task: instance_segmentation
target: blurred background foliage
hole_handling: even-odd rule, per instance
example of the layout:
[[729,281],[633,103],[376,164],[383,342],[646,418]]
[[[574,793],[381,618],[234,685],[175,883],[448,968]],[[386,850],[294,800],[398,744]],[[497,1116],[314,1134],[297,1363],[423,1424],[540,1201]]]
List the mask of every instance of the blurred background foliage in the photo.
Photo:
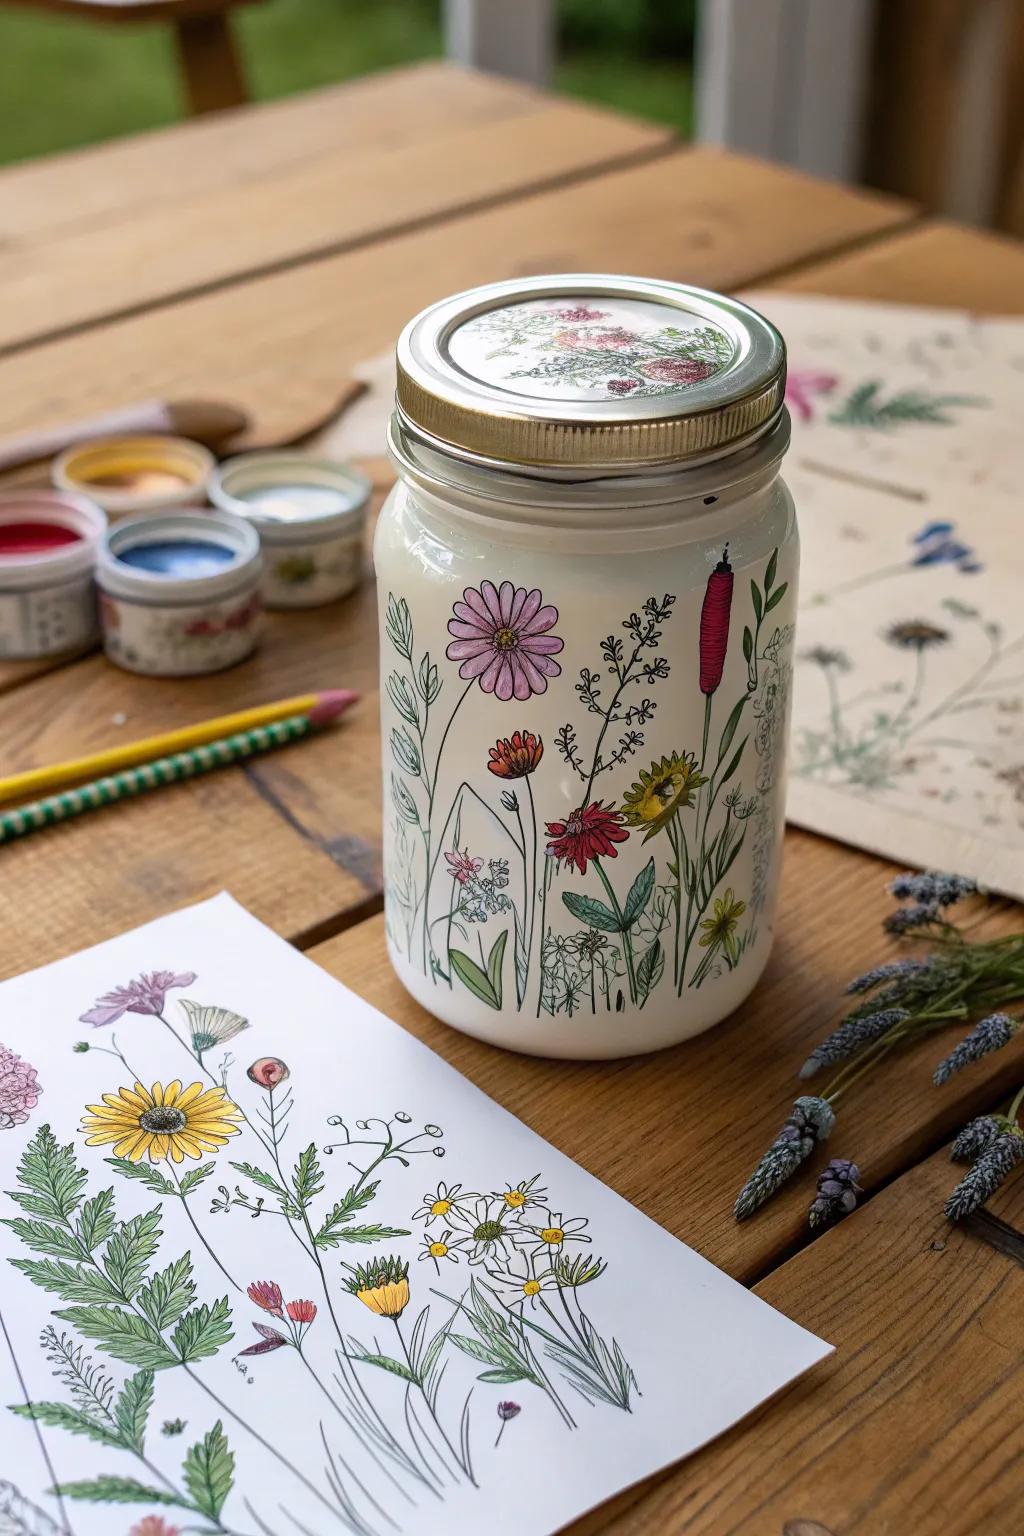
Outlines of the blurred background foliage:
[[[0,162],[10,162],[176,121],[184,116],[173,40],[167,26],[114,27],[36,13],[0,3],[0,60],[3,64],[0,94]],[[234,18],[254,100],[268,99],[442,53],[439,0],[265,0],[265,4],[239,8]],[[559,59],[553,84],[559,91],[665,122],[688,134],[691,125],[694,0],[559,0]]]

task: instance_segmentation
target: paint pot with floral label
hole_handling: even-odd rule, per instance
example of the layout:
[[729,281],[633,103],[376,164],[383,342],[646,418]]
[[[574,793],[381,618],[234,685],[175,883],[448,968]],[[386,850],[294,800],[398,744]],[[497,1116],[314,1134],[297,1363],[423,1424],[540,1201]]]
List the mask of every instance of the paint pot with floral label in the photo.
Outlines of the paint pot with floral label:
[[435,304],[410,321],[397,344],[397,402],[388,444],[400,478],[378,520],[374,551],[381,609],[385,910],[390,959],[409,992],[447,1023],[500,1045],[551,1056],[607,1058],[665,1047],[705,1030],[738,1008],[756,983],[770,955],[779,881],[798,555],[794,504],[778,472],[789,438],[783,341],[771,324],[741,302],[671,282],[573,274],[496,283]]
[[98,439],[69,449],[54,459],[51,477],[58,488],[85,493],[101,505],[111,518],[131,514],[139,514],[177,505],[195,505],[202,502],[215,462],[209,450],[199,443],[172,436],[125,436]]
[[252,453],[229,460],[214,474],[209,490],[210,500],[219,507],[248,519],[260,533],[264,560],[263,596],[267,608],[315,607],[338,599],[354,591],[361,577],[366,510],[371,487],[365,476],[345,465],[292,453]]
[[169,511],[122,522],[110,529],[99,551],[96,571],[105,654],[126,670],[157,676],[185,676],[213,672],[235,664],[251,654],[259,635],[261,560],[258,534],[248,523],[225,512]]
[[41,657],[83,649],[99,639],[93,573],[98,543],[106,527],[106,517],[101,508],[84,496],[45,490],[25,490],[0,494],[0,657],[24,659]]

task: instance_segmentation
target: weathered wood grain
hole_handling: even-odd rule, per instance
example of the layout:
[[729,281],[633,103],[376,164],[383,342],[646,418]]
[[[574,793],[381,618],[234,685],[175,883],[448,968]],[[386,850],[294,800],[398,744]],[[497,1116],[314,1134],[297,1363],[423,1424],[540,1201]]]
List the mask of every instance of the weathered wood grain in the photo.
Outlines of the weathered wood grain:
[[[943,1151],[901,1177],[867,1206],[755,1287],[760,1296],[836,1346],[836,1353],[776,1400],[660,1481],[623,1513],[597,1512],[589,1529],[624,1536],[877,1536],[883,1532],[931,1536],[977,1536],[1019,1524],[1021,1410],[1024,1403],[1024,1267],[970,1230],[951,1229],[941,1215],[942,1202],[959,1175]],[[992,1200],[992,1211],[1019,1230],[1024,1226],[1024,1179],[1019,1176]]]
[[47,426],[145,397],[222,398],[251,413],[253,443],[291,442],[331,416],[348,369],[392,343],[404,322],[427,302],[472,284],[522,273],[573,270],[637,271],[727,288],[763,279],[767,274],[904,222],[911,211],[903,203],[817,181],[778,167],[711,150],[683,150],[634,168],[603,174],[561,189],[518,198],[485,212],[446,219],[430,228],[251,281],[14,354],[0,371],[0,416],[11,431]]
[[[640,156],[667,151],[673,140],[667,130],[587,107],[538,98],[517,115],[432,130],[429,121],[404,143],[379,145],[370,134],[356,147],[340,143],[334,153],[255,179],[177,197],[171,205],[140,213],[131,208],[74,234],[7,244],[0,252],[0,287],[5,297],[0,326],[0,353],[55,335],[273,269],[307,261],[316,254],[357,247],[480,204],[492,205],[513,194],[558,185]],[[458,98],[459,75],[452,74],[453,95]]]
[[[808,1087],[795,1077],[810,1048],[845,1013],[843,989],[850,977],[896,952],[878,926],[890,902],[883,889],[889,870],[878,861],[791,829],[787,839],[776,943],[767,971],[752,996],[729,1021],[693,1041],[657,1055],[610,1063],[554,1062],[521,1057],[471,1040],[439,1024],[403,991],[386,958],[381,917],[364,922],[311,951],[313,958],[443,1056],[525,1122],[672,1232],[738,1278],[752,1282],[810,1236],[805,1216],[814,1192],[813,1174],[834,1154],[857,1160],[870,1190],[925,1156],[974,1114],[988,1108],[1022,1076],[1021,1053],[1003,1052],[958,1075],[941,1091],[931,1085],[931,1071],[957,1030],[921,1043],[887,1069],[883,1093],[865,1087],[842,1106],[832,1139],[787,1188],[750,1220],[736,1224],[731,1211],[736,1193],[780,1127],[796,1096],[827,1082],[827,1073]],[[1020,925],[1018,910],[995,904],[983,914],[979,931],[994,935]]]

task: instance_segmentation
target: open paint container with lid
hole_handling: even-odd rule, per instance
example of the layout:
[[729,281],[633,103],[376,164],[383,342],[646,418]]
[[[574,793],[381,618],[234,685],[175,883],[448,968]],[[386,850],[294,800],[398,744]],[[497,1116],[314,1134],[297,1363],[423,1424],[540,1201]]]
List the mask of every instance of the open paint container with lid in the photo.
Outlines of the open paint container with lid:
[[85,496],[46,490],[24,490],[0,494],[0,657],[22,659],[37,658],[85,648],[98,638],[93,568],[107,520],[101,508]]
[[202,445],[183,438],[162,435],[142,436],[125,435],[98,439],[66,450],[54,462],[51,475],[57,488],[87,494],[100,504],[111,517],[148,512],[171,506],[202,503],[215,462],[212,454]]
[[366,477],[348,466],[295,453],[261,453],[244,454],[228,461],[215,472],[209,487],[209,499],[218,507],[245,518],[259,532],[264,552],[263,597],[268,608],[316,607],[345,596],[358,585],[362,568],[364,524],[371,487]]
[[262,565],[258,533],[247,522],[224,512],[165,512],[123,521],[110,529],[99,551],[96,570],[104,644],[108,658],[128,670],[156,676],[184,676],[218,671],[249,656],[258,639],[261,604],[259,590]]

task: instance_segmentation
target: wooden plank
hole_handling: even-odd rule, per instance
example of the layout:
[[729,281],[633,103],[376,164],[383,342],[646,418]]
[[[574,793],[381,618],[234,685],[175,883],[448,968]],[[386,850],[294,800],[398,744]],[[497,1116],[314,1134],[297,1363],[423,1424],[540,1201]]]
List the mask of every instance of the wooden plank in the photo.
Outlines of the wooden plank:
[[[908,1173],[860,1211],[755,1287],[758,1295],[836,1345],[836,1353],[786,1393],[667,1476],[623,1514],[599,1513],[587,1528],[612,1536],[766,1536],[876,1536],[882,1532],[932,1536],[975,1536],[1019,1526],[1021,1404],[1024,1399],[1024,1269],[1020,1237],[1014,1258],[985,1239],[985,1226],[950,1228],[941,1215],[942,1202],[959,1175],[942,1152]],[[1018,1176],[991,1201],[992,1213],[1020,1231],[1024,1229],[1024,1178]]]
[[101,334],[72,336],[9,357],[0,371],[0,415],[10,431],[47,426],[146,396],[222,398],[250,412],[253,443],[290,441],[313,429],[331,416],[346,369],[392,343],[404,321],[430,300],[475,283],[528,272],[623,269],[729,288],[907,221],[911,210],[903,203],[822,183],[790,171],[712,150],[673,153],[639,167],[604,174],[566,188],[523,197],[487,212],[453,218],[443,224],[104,326]]
[[961,307],[992,315],[1024,313],[1024,244],[1007,237],[968,229],[938,220],[895,233],[860,250],[809,265],[779,279],[776,286],[788,290],[911,304]]
[[438,62],[427,62],[224,113],[209,121],[184,123],[5,168],[0,173],[0,223],[4,244],[24,249],[58,235],[67,238],[113,222],[126,223],[162,210],[170,216],[179,202],[280,178],[320,160],[335,160],[340,151],[353,157],[371,149],[394,149],[463,128],[518,117],[537,109],[538,96],[524,87]]
[[[749,1283],[810,1237],[805,1214],[815,1191],[811,1172],[836,1154],[859,1159],[866,1189],[874,1189],[921,1158],[974,1114],[983,1111],[1020,1079],[1020,1052],[997,1053],[938,1090],[931,1085],[931,1069],[944,1053],[946,1035],[918,1044],[886,1072],[885,1093],[855,1092],[843,1108],[831,1140],[800,1177],[750,1220],[738,1224],[731,1215],[734,1197],[805,1087],[795,1075],[815,1042],[837,1023],[848,1005],[842,991],[849,978],[897,952],[878,926],[891,901],[882,890],[890,867],[792,828],[788,831],[775,950],[755,993],[730,1020],[698,1039],[658,1055],[611,1063],[554,1062],[516,1056],[460,1035],[434,1020],[401,988],[386,959],[382,918],[375,917],[311,951],[314,959],[438,1052],[522,1120],[677,1235],[735,1276]],[[1020,910],[993,903],[980,920],[979,931],[989,936],[1020,928]]]
[[436,131],[422,125],[411,142],[339,144],[334,152],[234,186],[217,186],[141,213],[131,209],[72,235],[9,243],[0,253],[0,287],[5,299],[0,327],[0,352],[78,328],[330,252],[350,249],[459,211],[565,181],[668,148],[674,140],[667,130],[596,109],[538,98],[522,113]]

